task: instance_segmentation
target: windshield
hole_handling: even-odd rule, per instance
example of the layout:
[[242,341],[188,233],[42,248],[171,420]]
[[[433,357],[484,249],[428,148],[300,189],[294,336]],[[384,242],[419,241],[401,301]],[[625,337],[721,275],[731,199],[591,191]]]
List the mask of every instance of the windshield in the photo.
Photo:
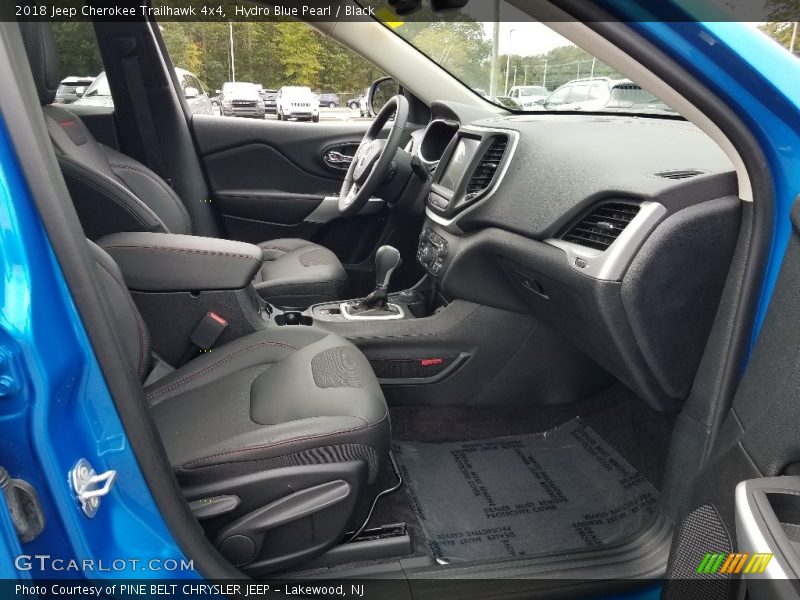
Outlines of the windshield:
[[223,86],[222,90],[223,94],[232,95],[236,95],[243,98],[259,98],[259,91],[257,85],[252,83],[227,82]]
[[111,93],[105,72],[101,72],[85,92],[84,97],[103,96],[111,97]]
[[287,96],[298,97],[311,96],[312,92],[310,88],[306,87],[283,87],[283,95]]
[[[615,81],[626,80],[625,76],[560,35],[543,23],[532,21],[526,15],[500,0],[499,22],[484,22],[486,10],[471,9],[472,3],[459,11],[430,15],[430,21],[414,20],[385,23],[390,29],[449,72],[475,93],[496,104],[514,111],[545,111],[560,110],[596,112],[630,110],[625,112],[661,114],[675,113],[637,85],[638,94],[609,94],[609,88]],[[548,96],[563,86],[577,87],[565,102],[547,102]],[[606,106],[613,97],[612,106]],[[629,95],[637,96],[633,102]]]
[[519,93],[520,96],[535,96],[546,95],[546,89],[540,86],[533,86],[529,87],[520,88]]

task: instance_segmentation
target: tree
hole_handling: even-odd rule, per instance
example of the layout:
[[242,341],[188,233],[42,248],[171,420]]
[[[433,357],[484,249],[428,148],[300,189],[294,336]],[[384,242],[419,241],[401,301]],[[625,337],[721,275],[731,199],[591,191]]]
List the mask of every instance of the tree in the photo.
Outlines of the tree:
[[[304,85],[320,91],[351,92],[362,90],[383,73],[369,62],[302,22],[287,21],[283,22],[236,22],[232,24],[237,80],[261,84],[268,88],[277,88],[284,85]],[[209,89],[219,89],[224,82],[230,80],[229,24],[216,22],[184,23],[169,22],[162,25],[162,34],[174,64],[194,72]]]
[[283,85],[294,85],[315,86],[318,75],[321,69],[320,56],[322,48],[316,32],[306,25],[300,26],[296,23],[288,22],[276,23],[278,30],[278,46],[280,50],[280,63],[283,68]]
[[[422,24],[418,23],[413,37],[406,38],[416,47],[459,79],[474,87],[479,87],[483,82],[488,80],[491,44],[485,33],[481,23],[468,22],[438,22]],[[405,37],[410,32],[403,32]]]
[[97,76],[104,68],[92,24],[88,22],[72,21],[74,22],[59,22],[54,25],[54,34],[60,57],[61,76],[75,75],[80,76]]
[[[794,33],[795,23],[791,22],[769,22],[759,26],[760,30],[786,48],[790,49],[792,38]],[[800,52],[800,32],[798,32],[794,50]]]

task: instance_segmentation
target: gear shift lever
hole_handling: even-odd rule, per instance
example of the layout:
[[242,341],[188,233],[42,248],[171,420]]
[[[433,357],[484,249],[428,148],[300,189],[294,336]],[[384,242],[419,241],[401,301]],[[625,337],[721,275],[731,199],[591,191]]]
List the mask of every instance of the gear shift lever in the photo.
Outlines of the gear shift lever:
[[402,263],[400,252],[392,246],[385,245],[380,247],[377,251],[375,259],[376,281],[376,289],[358,305],[358,309],[363,310],[371,310],[373,309],[382,310],[386,308],[390,281],[393,273]]

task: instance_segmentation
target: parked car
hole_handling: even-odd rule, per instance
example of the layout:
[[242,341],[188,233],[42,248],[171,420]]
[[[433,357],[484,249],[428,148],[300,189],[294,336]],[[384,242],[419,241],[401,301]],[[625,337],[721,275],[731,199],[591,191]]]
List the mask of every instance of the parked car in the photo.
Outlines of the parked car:
[[193,114],[214,114],[214,106],[207,92],[197,76],[185,69],[177,68],[175,70],[181,89],[190,109]]
[[359,110],[360,104],[363,94],[361,94],[352,98],[347,101],[347,107],[353,110]]
[[81,97],[93,82],[96,77],[90,76],[70,76],[65,78],[61,81],[56,93],[55,103],[60,104],[71,104]]
[[533,108],[539,100],[546,99],[549,93],[545,86],[533,85],[527,85],[523,86],[513,86],[507,95],[517,103],[521,109],[526,110]]
[[610,93],[610,98],[602,110],[621,112],[632,111],[663,112],[675,114],[673,110],[662,101],[649,92],[633,82],[622,81],[612,86]]
[[522,109],[522,108],[515,99],[509,96],[501,96],[489,97],[487,96],[488,99],[501,106],[510,110],[517,111]]
[[[613,79],[605,77],[573,80],[559,87],[543,101],[538,101],[536,105],[545,110],[570,111],[592,111],[609,110],[617,112],[624,112],[632,109],[674,113],[669,107],[644,90],[637,84],[627,79]],[[531,110],[537,109],[531,106]]]
[[264,119],[266,115],[264,103],[260,95],[258,87],[256,84],[249,82],[224,82],[221,92],[221,104],[223,116],[245,117]]
[[319,101],[310,88],[301,86],[284,86],[279,89],[277,96],[277,116],[278,120],[287,120],[291,119],[306,120],[310,120],[314,122],[319,122]]
[[277,110],[277,90],[273,89],[261,89],[259,92],[261,99],[264,104],[265,113],[276,114]]
[[[213,114],[213,107],[212,102],[199,80],[193,73],[181,68],[176,68],[175,72],[184,95],[192,114]],[[73,104],[78,105],[109,106],[114,105],[105,70],[97,76],[93,82],[86,90],[82,97],[78,98]]]
[[340,100],[337,94],[333,93],[323,93],[319,94],[318,98],[320,106],[324,106],[332,109],[340,105]]

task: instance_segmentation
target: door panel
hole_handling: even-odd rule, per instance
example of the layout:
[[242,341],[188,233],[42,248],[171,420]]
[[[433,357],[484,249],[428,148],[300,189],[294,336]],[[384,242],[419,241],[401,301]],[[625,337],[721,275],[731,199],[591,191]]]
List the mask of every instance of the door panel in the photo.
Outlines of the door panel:
[[[782,570],[785,574],[800,568],[797,556],[790,556],[781,549],[780,536],[795,542],[800,525],[800,437],[797,425],[800,420],[800,314],[796,300],[800,294],[800,203],[796,202],[791,215],[793,228],[780,273],[762,329],[742,380],[706,464],[688,487],[673,544],[669,577],[685,582],[669,585],[665,599],[682,598],[697,585],[691,580],[702,579],[708,587],[706,597],[737,598],[744,574],[751,598],[778,597],[770,590],[758,590],[772,572]],[[762,556],[764,572],[743,571],[721,568],[700,569],[701,561],[708,553],[747,554],[750,561],[754,554],[775,553],[769,560]],[[774,528],[772,545],[761,532],[762,526],[770,527],[768,515],[774,512],[782,529]],[[800,597],[795,588],[785,597]],[[719,532],[718,539],[713,541],[713,532]]]
[[369,122],[335,123],[297,123],[199,115],[192,120],[199,151],[205,166],[214,201],[228,238],[256,243],[280,237],[298,237],[315,241],[332,249],[346,263],[360,263],[368,258],[373,249],[366,241],[376,239],[385,222],[383,203],[371,202],[355,219],[340,219],[332,204],[340,189],[346,171],[345,164],[331,160],[331,151],[338,152],[344,161],[354,152],[369,126]]

